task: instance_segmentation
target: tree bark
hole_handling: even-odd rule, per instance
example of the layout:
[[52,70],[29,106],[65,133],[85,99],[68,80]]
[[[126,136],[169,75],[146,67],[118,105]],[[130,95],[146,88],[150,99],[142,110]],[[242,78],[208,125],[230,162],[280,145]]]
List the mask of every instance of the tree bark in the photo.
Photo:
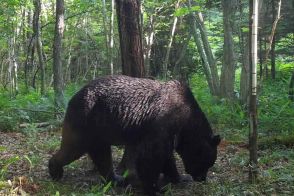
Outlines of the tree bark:
[[249,154],[250,152],[249,159],[249,179],[251,183],[255,183],[257,179],[258,171],[258,164],[257,147],[258,149],[257,142],[257,46],[258,24],[258,4],[259,0],[250,0],[250,18],[251,16],[250,24],[251,34],[250,51],[251,49],[250,56],[250,84],[249,117]]
[[144,64],[143,55],[141,34],[140,21],[140,4],[139,0],[116,0],[117,15],[119,32],[121,53],[122,67],[122,74],[129,75],[135,77],[140,77],[144,76]]
[[56,16],[55,31],[53,49],[53,68],[54,76],[53,81],[55,97],[55,105],[57,109],[60,109],[64,108],[65,104],[64,102],[63,85],[62,62],[61,56],[62,50],[62,39],[64,31],[64,0],[56,0]]
[[111,0],[111,12],[110,29],[110,37],[109,35],[110,39],[109,47],[110,53],[110,71],[112,76],[114,73],[114,67],[113,63],[114,55],[114,22],[115,6],[115,0]]
[[237,2],[236,0],[230,1],[232,0],[222,0],[223,15],[224,33],[224,49],[223,64],[221,73],[220,86],[220,92],[221,96],[227,98],[232,99],[234,96],[234,91],[235,73],[236,63],[235,59],[234,46],[233,33],[234,19],[234,15],[236,8]]
[[106,9],[106,5],[105,0],[102,0],[102,7],[103,21],[103,25],[104,31],[105,41],[106,51],[107,65],[110,61],[110,55],[109,51],[110,53],[109,45],[110,41],[109,40],[109,36],[110,34],[107,27],[108,25],[107,26],[108,22],[108,19]]
[[154,14],[153,11],[149,17],[149,22],[147,31],[146,35],[147,34],[145,38],[146,42],[145,54],[144,57],[145,57],[144,62],[146,71],[146,75],[150,75],[150,65],[151,57],[152,45],[153,47],[155,33],[154,28]]

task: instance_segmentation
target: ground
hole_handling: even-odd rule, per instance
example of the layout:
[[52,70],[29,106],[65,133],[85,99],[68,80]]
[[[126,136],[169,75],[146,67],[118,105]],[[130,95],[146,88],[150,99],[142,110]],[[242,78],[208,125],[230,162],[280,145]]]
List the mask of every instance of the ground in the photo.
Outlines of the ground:
[[[101,184],[98,175],[95,171],[91,162],[87,156],[85,156],[65,168],[64,176],[60,182],[54,182],[49,178],[47,166],[48,160],[51,156],[59,147],[61,137],[60,130],[42,131],[12,132],[4,133],[0,131],[0,195],[24,195],[28,194],[33,195],[140,195],[139,191],[130,189],[112,188],[111,184]],[[264,148],[259,150],[259,157],[260,166],[259,179],[254,185],[247,183],[248,170],[247,168],[248,152],[246,143],[236,143],[228,141],[225,138],[220,145],[217,162],[208,175],[208,181],[205,183],[198,183],[194,182],[175,185],[168,185],[164,187],[165,195],[172,195],[176,196],[185,195],[287,195],[293,195],[294,191],[294,171],[293,165],[294,155],[293,148],[280,147],[278,146],[273,149]],[[117,165],[122,155],[122,150],[117,147],[113,148],[114,165]],[[181,173],[184,173],[182,162],[178,159],[178,167]]]

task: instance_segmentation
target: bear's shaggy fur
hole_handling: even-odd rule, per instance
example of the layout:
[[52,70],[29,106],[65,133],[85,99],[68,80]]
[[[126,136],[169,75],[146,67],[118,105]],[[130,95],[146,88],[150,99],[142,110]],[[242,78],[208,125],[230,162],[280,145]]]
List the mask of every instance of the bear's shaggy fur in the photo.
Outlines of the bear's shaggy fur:
[[49,172],[53,179],[60,179],[63,174],[63,166],[72,162],[86,153],[89,154],[102,176],[108,180],[118,180],[113,170],[111,152],[111,145],[125,145],[135,155],[133,158],[137,172],[146,193],[155,196],[158,177],[162,173],[173,182],[179,181],[179,174],[177,170],[173,154],[174,148],[179,153],[183,161],[187,173],[191,174],[194,180],[205,180],[209,168],[214,164],[217,154],[217,146],[220,141],[219,136],[214,136],[207,119],[194,98],[189,88],[185,85],[178,81],[171,81],[163,83],[154,80],[121,76],[110,76],[97,79],[91,82],[74,95],[69,102],[63,125],[61,149],[49,160]]

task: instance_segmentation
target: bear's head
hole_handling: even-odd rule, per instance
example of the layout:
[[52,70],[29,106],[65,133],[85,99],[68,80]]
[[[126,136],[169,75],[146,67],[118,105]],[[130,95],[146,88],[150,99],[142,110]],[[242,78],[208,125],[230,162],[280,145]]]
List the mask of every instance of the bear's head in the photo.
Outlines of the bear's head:
[[217,158],[217,147],[221,140],[219,135],[212,136],[208,138],[199,138],[189,137],[188,135],[178,138],[178,142],[176,147],[176,151],[178,152],[182,159],[185,167],[186,172],[192,176],[194,181],[205,181],[209,168],[213,166]]

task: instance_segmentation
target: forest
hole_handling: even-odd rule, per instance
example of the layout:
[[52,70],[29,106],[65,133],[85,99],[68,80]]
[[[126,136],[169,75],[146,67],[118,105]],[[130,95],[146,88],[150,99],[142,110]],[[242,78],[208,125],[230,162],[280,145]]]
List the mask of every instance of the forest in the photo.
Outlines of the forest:
[[[294,189],[294,9],[294,0],[132,0],[1,0],[0,11],[0,195],[142,195],[142,189],[130,186],[121,187],[100,177],[91,159],[86,155],[64,167],[64,174],[62,179],[58,181],[52,180],[48,171],[48,161],[60,148],[63,121],[68,104],[73,95],[93,79],[109,75],[125,75],[159,81],[180,80],[188,85],[215,133],[221,136],[221,141],[218,147],[216,163],[209,169],[206,182],[160,183],[160,195],[294,195]],[[118,168],[124,158],[124,146],[111,146],[114,168]],[[178,154],[174,153],[178,170],[182,174],[186,173],[183,162]],[[127,176],[129,171],[124,171],[123,176]]]

